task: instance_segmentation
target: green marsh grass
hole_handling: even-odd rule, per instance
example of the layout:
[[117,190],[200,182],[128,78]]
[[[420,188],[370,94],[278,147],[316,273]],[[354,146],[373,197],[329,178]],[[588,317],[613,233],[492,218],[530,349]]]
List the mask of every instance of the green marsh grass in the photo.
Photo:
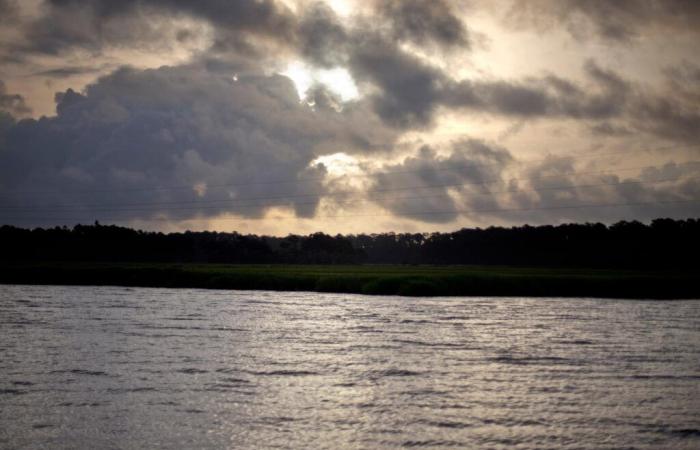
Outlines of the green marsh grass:
[[0,283],[31,284],[92,285],[259,290],[310,291],[386,295],[421,296],[541,296],[639,298],[700,298],[699,274],[695,271],[685,272],[523,267],[475,266],[441,266],[327,265],[253,265],[142,263],[30,263],[26,264],[3,264],[0,268]]

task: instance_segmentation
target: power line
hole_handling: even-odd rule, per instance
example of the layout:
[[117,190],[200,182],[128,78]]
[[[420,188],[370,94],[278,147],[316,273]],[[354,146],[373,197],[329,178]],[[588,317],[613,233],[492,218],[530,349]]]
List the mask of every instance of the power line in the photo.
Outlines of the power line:
[[[656,184],[677,181],[677,178],[664,179],[651,181],[634,181],[611,183],[599,183],[576,185],[552,186],[537,188],[531,188],[509,189],[499,191],[477,192],[469,193],[472,195],[480,195],[485,196],[510,193],[552,191],[599,187],[604,187],[634,185],[643,185]],[[140,208],[107,208],[101,207],[86,211],[85,208],[65,209],[26,208],[19,210],[13,210],[10,212],[33,212],[37,211],[46,212],[72,212],[70,211],[95,213],[104,212],[144,212],[153,211],[152,209]],[[230,205],[223,205],[221,206],[200,206],[178,207],[169,207],[165,208],[166,211],[181,210],[217,210]],[[391,197],[392,200],[407,200],[431,198],[445,195],[445,193],[438,193],[429,195],[413,196]],[[236,208],[262,208],[276,205],[273,203],[257,203],[255,204],[236,204]],[[315,205],[321,197],[315,201],[301,202],[297,202],[293,205]],[[357,199],[345,202],[338,202],[343,205],[358,203]],[[362,199],[361,201],[367,202],[371,199]]]
[[[198,182],[191,183],[193,184],[143,188],[86,189],[84,190],[67,190],[61,191],[66,193],[78,194],[83,193],[87,194],[111,192],[135,192],[158,191],[181,190],[192,190]],[[206,190],[233,187],[255,186],[260,185],[289,184],[326,180],[326,176],[297,179],[277,180],[256,182],[234,183],[206,185]],[[633,152],[637,152],[637,149],[626,149],[617,151],[594,154],[576,155],[548,155],[547,157],[518,161],[514,161],[519,164],[527,164],[537,162],[545,161],[552,158],[575,158],[602,157]],[[419,170],[406,170],[375,172],[368,174],[360,174],[344,175],[345,178],[370,178],[383,175],[408,174],[421,172],[426,169]],[[8,192],[14,194],[54,194],[55,190],[16,190]],[[458,169],[481,167],[485,167],[501,165],[503,163],[474,163],[476,164],[462,165]],[[671,148],[682,148],[695,145],[690,145],[682,146],[669,146],[652,149],[646,149],[643,151],[654,151],[665,150]],[[444,171],[455,170],[455,168],[435,168],[430,168],[435,171]]]
[[[457,209],[438,211],[418,211],[402,212],[401,216],[406,216],[410,215],[415,216],[445,215],[473,213],[512,212],[588,208],[625,207],[657,205],[688,204],[700,204],[700,200],[672,200],[668,201],[629,202],[619,203],[586,204],[566,205],[561,205],[541,207],[503,208],[479,209]],[[396,214],[374,214],[330,215],[317,215],[312,219],[335,218],[381,217],[396,217]],[[22,221],[20,220],[33,221],[81,221],[75,218],[39,217],[22,217],[20,218],[7,218],[4,220]],[[150,221],[172,221],[172,218],[165,218],[159,217],[146,219],[140,218],[136,219],[112,218],[96,217],[97,220],[118,222],[127,220]],[[213,218],[193,218],[191,219],[181,219],[182,222],[203,221],[207,221],[214,220]],[[277,217],[274,219],[301,219],[296,216],[288,216],[286,217]],[[219,219],[214,219],[218,221],[238,221],[242,219]],[[95,218],[85,220],[90,221],[95,220]]]
[[[149,206],[160,207],[170,205],[183,205],[187,204],[198,205],[205,205],[223,203],[222,207],[229,206],[233,207],[240,206],[244,207],[260,205],[248,205],[239,203],[254,200],[290,200],[302,198],[313,198],[334,197],[349,195],[354,195],[360,193],[369,194],[413,190],[461,187],[467,186],[484,185],[513,181],[530,180],[534,177],[519,177],[506,180],[498,179],[485,180],[463,183],[410,186],[376,189],[361,191],[353,190],[324,193],[312,193],[291,195],[246,197],[235,199],[178,201],[162,202],[148,202],[101,204],[75,204],[31,207],[13,206],[0,206],[0,210],[9,210],[13,211],[22,210],[44,210],[49,209],[65,211],[72,208],[82,210],[93,207],[102,210],[109,208],[117,208],[137,206]],[[615,174],[620,172],[658,168],[658,164],[648,166],[639,166],[602,171],[580,172],[573,170],[552,175],[545,175],[545,177],[554,177],[564,175],[592,175]],[[207,209],[202,206],[196,206],[191,209]],[[689,164],[696,164],[700,161],[688,161]],[[629,182],[638,184],[642,182]],[[609,183],[613,185],[622,183]]]

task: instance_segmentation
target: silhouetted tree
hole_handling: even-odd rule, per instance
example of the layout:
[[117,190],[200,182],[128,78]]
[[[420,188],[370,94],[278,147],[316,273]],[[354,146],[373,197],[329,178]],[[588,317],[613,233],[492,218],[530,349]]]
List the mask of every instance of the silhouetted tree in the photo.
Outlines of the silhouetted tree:
[[661,268],[700,267],[700,222],[696,219],[679,220],[657,219],[647,225],[636,221],[624,221],[608,226],[598,223],[533,226],[463,229],[450,233],[390,233],[335,236],[319,233],[303,236],[272,237],[216,232],[196,232],[172,233],[148,232],[111,225],[77,225],[72,228],[63,227],[26,229],[9,226],[0,226],[0,259],[6,262],[27,261],[124,261],[240,263],[337,264],[367,263],[376,264],[485,264],[539,266]]

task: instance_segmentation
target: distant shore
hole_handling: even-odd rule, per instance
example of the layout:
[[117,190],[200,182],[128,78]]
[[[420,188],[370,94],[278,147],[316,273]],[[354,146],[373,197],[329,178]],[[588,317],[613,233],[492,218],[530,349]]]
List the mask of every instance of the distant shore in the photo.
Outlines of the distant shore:
[[106,285],[152,287],[295,291],[308,291],[381,295],[428,296],[496,296],[587,297],[648,299],[677,299],[700,298],[699,271],[662,271],[550,268],[501,267],[489,266],[462,266],[282,265],[256,265],[117,263],[53,263],[0,263],[0,283],[7,284]]

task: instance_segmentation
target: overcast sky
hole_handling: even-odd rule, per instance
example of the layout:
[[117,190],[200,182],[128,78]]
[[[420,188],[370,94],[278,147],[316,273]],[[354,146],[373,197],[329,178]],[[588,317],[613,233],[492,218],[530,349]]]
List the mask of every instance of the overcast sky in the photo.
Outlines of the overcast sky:
[[699,217],[700,205],[700,2],[692,0],[328,0],[324,2],[300,0],[0,0],[0,222],[24,226],[47,226],[99,222],[162,230],[204,229],[267,234],[453,230],[461,227]]

